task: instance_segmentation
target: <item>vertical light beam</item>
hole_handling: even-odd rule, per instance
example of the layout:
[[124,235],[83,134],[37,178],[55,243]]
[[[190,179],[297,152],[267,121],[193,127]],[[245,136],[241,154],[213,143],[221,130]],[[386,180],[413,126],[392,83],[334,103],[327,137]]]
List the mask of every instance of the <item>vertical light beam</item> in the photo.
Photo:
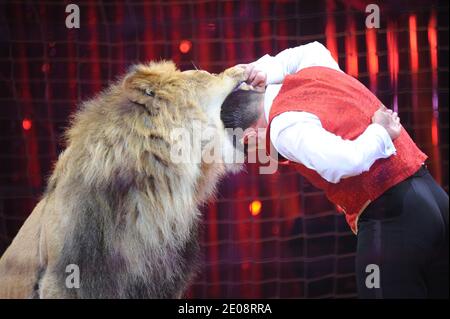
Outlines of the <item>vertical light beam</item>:
[[377,90],[377,77],[379,69],[377,51],[377,32],[375,28],[366,29],[366,35],[367,57],[367,61],[371,91],[375,93]]
[[356,36],[356,31],[355,22],[352,14],[347,12],[347,35],[345,40],[346,60],[346,73],[354,77],[358,77],[358,56]]
[[327,0],[326,5],[326,27],[325,31],[326,37],[326,43],[327,47],[334,59],[338,62],[338,50],[336,36],[336,26],[333,12],[335,9],[335,1],[333,0]]
[[432,76],[432,105],[433,111],[431,121],[431,131],[433,155],[433,159],[434,177],[439,184],[442,184],[442,180],[441,157],[439,147],[439,116],[438,93],[438,62],[437,29],[437,22],[435,10],[432,10],[427,30],[428,32],[428,41],[430,49],[430,60]]
[[398,112],[398,83],[399,63],[399,59],[397,41],[397,36],[396,31],[397,27],[395,22],[389,22],[387,26],[387,41],[388,59],[388,63],[391,85],[393,93],[393,97],[392,106],[395,112]]

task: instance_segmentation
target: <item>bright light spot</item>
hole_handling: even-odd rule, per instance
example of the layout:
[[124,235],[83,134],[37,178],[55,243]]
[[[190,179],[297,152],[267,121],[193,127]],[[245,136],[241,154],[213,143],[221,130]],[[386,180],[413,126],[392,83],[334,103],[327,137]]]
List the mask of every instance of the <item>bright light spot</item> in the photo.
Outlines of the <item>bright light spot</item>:
[[50,64],[48,63],[44,63],[43,65],[42,63],[41,70],[44,73],[48,73],[50,70]]
[[180,52],[184,54],[188,53],[190,50],[192,46],[192,45],[191,41],[187,40],[182,40],[180,43],[179,48]]
[[257,216],[261,211],[262,205],[261,201],[257,200],[255,200],[250,203],[249,208],[250,211],[253,216]]
[[22,126],[24,130],[30,130],[32,126],[32,121],[28,119],[24,119],[22,122]]

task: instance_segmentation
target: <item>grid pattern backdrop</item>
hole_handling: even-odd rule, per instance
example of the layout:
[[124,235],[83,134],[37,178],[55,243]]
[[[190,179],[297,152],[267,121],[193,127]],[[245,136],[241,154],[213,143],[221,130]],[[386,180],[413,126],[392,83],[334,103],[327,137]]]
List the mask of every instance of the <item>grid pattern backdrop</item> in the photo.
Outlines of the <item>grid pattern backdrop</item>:
[[[283,49],[316,40],[326,45],[344,70],[364,83],[388,106],[398,111],[405,127],[423,151],[429,155],[428,166],[434,177],[448,191],[448,22],[448,1],[384,1],[380,3],[381,29],[365,28],[365,6],[372,1],[357,0],[275,1],[74,1],[80,8],[81,18],[80,29],[68,29],[65,25],[67,1],[43,1],[2,1],[0,5],[0,254],[4,251],[39,199],[57,156],[63,148],[60,138],[69,118],[81,101],[94,95],[135,62],[161,58],[174,60],[182,70],[197,67],[216,73],[237,63],[249,62],[267,53],[274,54]],[[276,298],[280,297],[333,298],[355,297],[354,266],[355,237],[350,231],[343,217],[323,195],[289,167],[281,167],[274,175],[257,175],[257,165],[247,165],[246,171],[238,175],[227,177],[220,185],[217,199],[204,208],[203,247],[202,268],[187,297],[249,297]]]

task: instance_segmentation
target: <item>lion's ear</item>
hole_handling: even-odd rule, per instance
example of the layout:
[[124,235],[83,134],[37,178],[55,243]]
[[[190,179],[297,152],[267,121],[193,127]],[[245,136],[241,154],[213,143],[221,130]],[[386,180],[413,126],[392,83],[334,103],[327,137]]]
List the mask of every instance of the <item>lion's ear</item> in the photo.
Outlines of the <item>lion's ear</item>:
[[153,80],[159,77],[159,78],[175,73],[179,71],[173,61],[168,61],[164,60],[156,62],[152,61],[147,64],[141,64],[133,65],[129,70],[127,77],[132,77],[134,76],[146,79],[149,81]]
[[161,61],[159,62],[151,62],[147,64],[140,64],[132,66],[129,71],[127,76],[124,79],[122,84],[125,90],[140,90],[144,95],[153,96],[155,95],[155,90],[157,86],[162,84],[167,76],[179,72],[175,65],[172,61]]
[[153,91],[150,85],[151,82],[150,82],[148,78],[145,78],[138,74],[134,73],[135,74],[130,74],[125,77],[122,83],[123,88],[127,91],[137,90],[144,94],[145,94],[146,91]]
[[162,60],[157,62],[153,61],[152,61],[146,65],[142,65],[139,67],[139,71],[143,73],[149,72],[151,73],[155,73],[163,75],[166,74],[172,74],[179,71],[176,66],[174,62],[170,60]]

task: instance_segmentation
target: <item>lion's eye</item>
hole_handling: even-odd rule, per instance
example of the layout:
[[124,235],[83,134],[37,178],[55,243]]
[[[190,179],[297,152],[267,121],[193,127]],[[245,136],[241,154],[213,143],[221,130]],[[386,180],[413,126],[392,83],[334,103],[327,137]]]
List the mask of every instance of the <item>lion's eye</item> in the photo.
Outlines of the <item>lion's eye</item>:
[[154,91],[152,91],[152,90],[148,88],[144,90],[144,93],[148,96],[154,97],[155,95]]

